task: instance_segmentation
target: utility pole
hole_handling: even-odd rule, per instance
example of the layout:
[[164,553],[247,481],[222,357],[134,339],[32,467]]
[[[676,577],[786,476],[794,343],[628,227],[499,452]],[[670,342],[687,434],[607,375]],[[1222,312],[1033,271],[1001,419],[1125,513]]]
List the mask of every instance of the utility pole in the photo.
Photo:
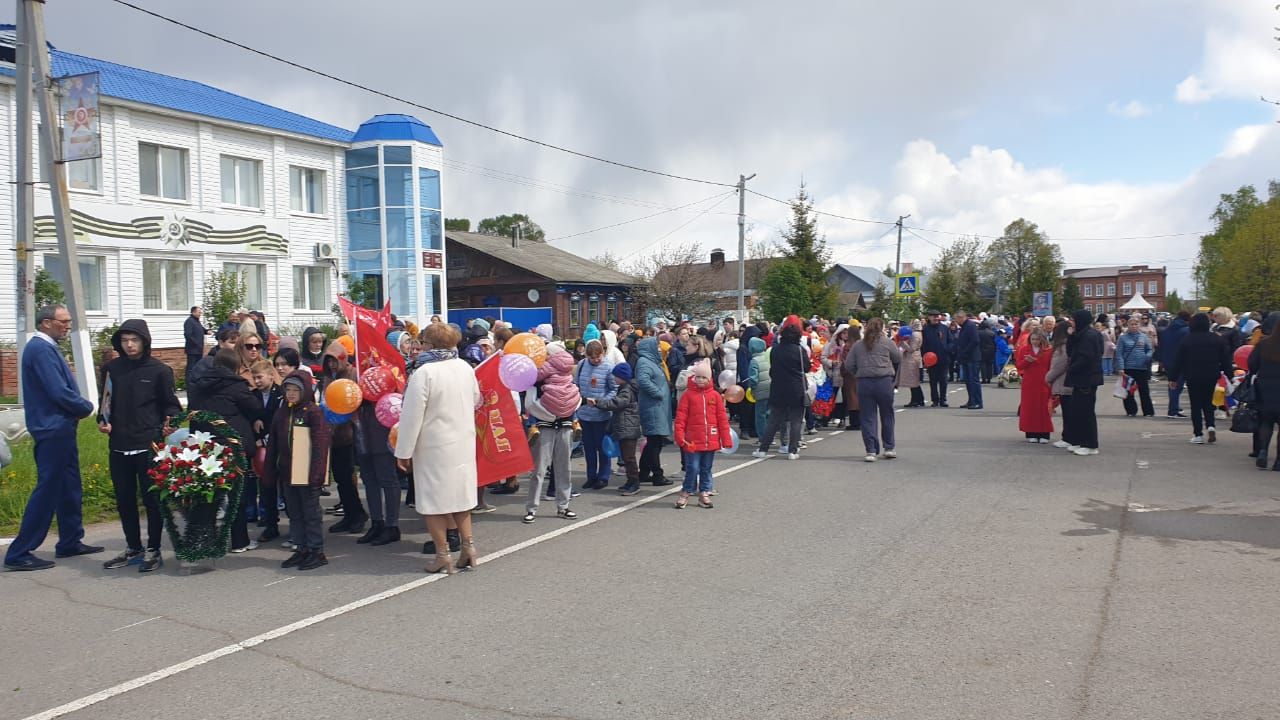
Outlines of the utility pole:
[[737,188],[739,196],[738,231],[738,249],[739,253],[738,274],[737,320],[739,324],[747,322],[745,303],[745,185],[747,181],[752,179],[757,175],[753,173],[750,177],[741,175]]
[[[17,145],[15,243],[17,265],[16,286],[17,306],[16,321],[19,356],[35,330],[34,284],[35,274],[35,262],[33,250],[34,201],[33,186],[32,100],[33,96],[29,24],[26,15],[26,0],[17,0],[16,15],[16,53],[15,62],[17,97]],[[19,400],[22,401],[21,386],[19,381]]]
[[903,221],[912,216],[909,214],[907,215],[900,215],[897,222],[897,249],[895,267],[895,276],[901,275],[901,249],[902,241]]
[[[68,268],[66,283],[67,308],[72,318],[71,339],[77,384],[81,395],[96,405],[98,400],[94,360],[84,313],[83,291],[67,187],[65,163],[59,158],[61,150],[58,117],[51,88],[51,71],[44,30],[43,0],[19,0],[19,34],[23,24],[27,25],[24,37],[35,80],[36,101],[40,117],[40,144],[41,165],[50,185],[50,195],[60,255]],[[19,111],[18,126],[28,128],[28,143],[31,120],[29,104],[26,117]],[[19,149],[19,158],[30,154],[29,149]]]

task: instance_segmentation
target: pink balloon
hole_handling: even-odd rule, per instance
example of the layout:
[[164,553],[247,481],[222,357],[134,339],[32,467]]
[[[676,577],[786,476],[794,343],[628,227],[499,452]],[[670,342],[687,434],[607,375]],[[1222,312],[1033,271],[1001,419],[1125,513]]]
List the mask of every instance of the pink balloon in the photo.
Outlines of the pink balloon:
[[526,355],[505,352],[499,361],[499,378],[506,387],[512,391],[521,392],[532,388],[537,381],[538,369],[534,360]]
[[388,428],[394,426],[399,420],[402,408],[403,396],[398,393],[388,393],[378,400],[375,407],[375,416],[379,423]]

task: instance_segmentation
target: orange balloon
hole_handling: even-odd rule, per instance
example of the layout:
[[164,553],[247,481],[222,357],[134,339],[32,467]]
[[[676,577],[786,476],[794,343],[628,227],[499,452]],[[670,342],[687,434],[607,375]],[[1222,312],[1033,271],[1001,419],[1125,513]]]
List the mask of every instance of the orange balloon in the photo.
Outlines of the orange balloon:
[[356,350],[354,339],[348,335],[344,335],[337,338],[338,341],[346,351],[349,358],[355,354]]
[[354,412],[360,405],[363,399],[361,390],[356,382],[346,379],[338,379],[327,385],[324,396],[326,405],[332,412],[342,415]]
[[526,355],[531,358],[537,367],[541,367],[547,357],[546,343],[538,336],[532,333],[520,333],[513,336],[503,347],[503,352]]
[[397,421],[389,430],[389,445],[393,450],[397,444],[399,429],[399,424]]
[[745,397],[745,390],[740,386],[735,384],[730,386],[724,391],[724,395],[726,402],[733,403],[740,403]]

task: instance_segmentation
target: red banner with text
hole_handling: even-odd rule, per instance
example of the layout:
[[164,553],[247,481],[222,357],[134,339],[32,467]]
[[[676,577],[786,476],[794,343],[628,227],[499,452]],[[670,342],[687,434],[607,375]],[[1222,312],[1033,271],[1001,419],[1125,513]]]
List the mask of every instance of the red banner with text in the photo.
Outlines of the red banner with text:
[[485,486],[533,469],[533,460],[516,402],[510,390],[503,385],[499,377],[499,352],[475,368],[475,374],[483,400],[481,407],[475,411],[477,469],[478,486]]

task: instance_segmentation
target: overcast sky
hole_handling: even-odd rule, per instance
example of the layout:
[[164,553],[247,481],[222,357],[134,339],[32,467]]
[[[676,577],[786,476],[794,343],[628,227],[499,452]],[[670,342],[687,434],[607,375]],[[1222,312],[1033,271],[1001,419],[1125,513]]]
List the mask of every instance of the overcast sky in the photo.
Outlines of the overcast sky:
[[[592,154],[678,174],[732,183],[740,173],[758,173],[748,187],[777,198],[792,197],[803,179],[822,211],[889,222],[909,212],[908,226],[996,236],[1009,221],[1026,216],[1060,243],[1069,266],[1141,263],[1169,266],[1170,284],[1189,296],[1197,236],[1121,241],[1112,238],[1204,231],[1219,194],[1280,176],[1280,135],[1276,109],[1257,98],[1280,96],[1276,0],[1078,0],[1064,4],[1021,0],[779,3],[754,0],[661,2],[394,1],[138,0],[139,4],[240,41],[435,108]],[[526,211],[555,239],[716,196],[723,188],[641,174],[546,150],[335,84],[176,28],[105,0],[49,0],[47,37],[59,49],[187,77],[352,129],[374,113],[412,112],[434,128],[445,146],[445,215],[472,218]],[[607,249],[625,256],[670,243],[694,241],[736,254],[736,197],[725,196],[679,211],[555,243],[587,257]],[[894,259],[894,239],[886,227],[823,217],[819,223],[839,262],[882,267]],[[748,194],[747,209],[753,237],[776,240],[788,208]],[[902,259],[924,266],[955,235],[922,231],[904,236]],[[511,183],[480,167],[532,178]]]

